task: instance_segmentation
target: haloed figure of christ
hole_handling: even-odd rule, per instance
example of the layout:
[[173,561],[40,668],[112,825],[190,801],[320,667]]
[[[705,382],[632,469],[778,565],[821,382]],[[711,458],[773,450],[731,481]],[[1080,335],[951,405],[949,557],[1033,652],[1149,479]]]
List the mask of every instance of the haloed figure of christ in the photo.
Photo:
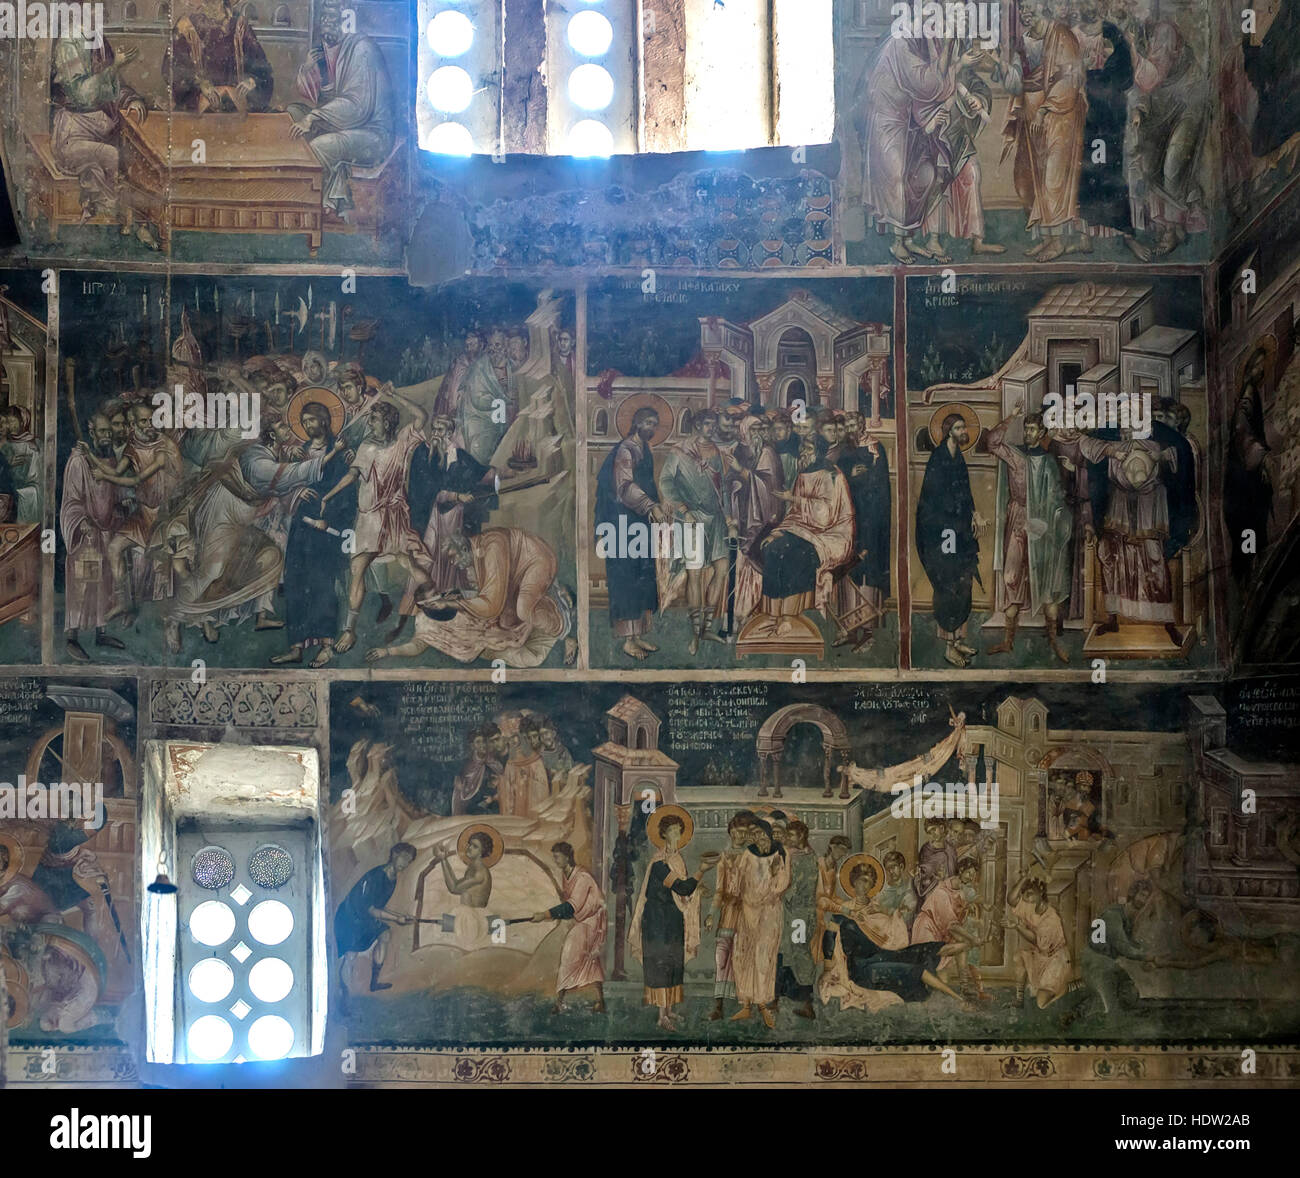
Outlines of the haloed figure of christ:
[[653,614],[659,604],[655,561],[649,541],[651,523],[665,523],[669,519],[659,501],[651,442],[660,425],[657,411],[644,406],[635,411],[628,434],[609,455],[600,469],[597,481],[595,519],[597,538],[607,533],[617,537],[632,536],[644,528],[646,538],[636,556],[615,547],[605,561],[609,598],[609,614],[615,637],[624,639],[622,652],[641,662],[659,648],[647,640]]
[[971,611],[973,582],[978,579],[979,541],[975,532],[986,524],[975,508],[964,450],[971,441],[967,420],[956,411],[943,418],[939,440],[928,460],[916,511],[916,542],[920,558],[933,590],[933,611],[939,635],[945,642],[945,660],[957,667],[966,667],[976,652],[965,640],[966,626]]

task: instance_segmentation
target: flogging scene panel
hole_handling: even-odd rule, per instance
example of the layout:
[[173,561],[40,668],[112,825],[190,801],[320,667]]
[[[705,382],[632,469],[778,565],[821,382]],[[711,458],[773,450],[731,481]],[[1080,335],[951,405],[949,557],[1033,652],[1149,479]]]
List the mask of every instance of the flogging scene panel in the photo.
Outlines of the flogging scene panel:
[[55,657],[59,662],[260,666],[487,665],[499,658],[514,667],[573,665],[577,655],[574,543],[574,301],[570,293],[532,287],[476,284],[445,297],[412,290],[400,279],[174,278],[86,273],[63,275],[64,339],[59,372],[57,610]]
[[908,280],[907,435],[911,505],[912,658],[914,666],[1070,667],[1101,659],[1133,665],[1183,667],[1213,664],[1218,515],[1223,493],[1209,477],[1211,438],[1199,281],[1173,279],[1048,281],[1035,275],[986,278],[954,276]]
[[1300,1015],[1288,980],[1300,942],[1294,823],[1281,803],[1266,803],[1249,834],[1223,806],[1230,780],[1260,786],[1269,765],[1232,750],[1222,702],[1192,689],[1115,687],[1105,694],[1034,684],[805,686],[733,681],[726,683],[560,685],[336,684],[331,692],[331,905],[341,1003],[353,1043],[381,1046],[459,1043],[872,1044],[958,1040],[1146,1043],[1177,1037],[1290,1036]]

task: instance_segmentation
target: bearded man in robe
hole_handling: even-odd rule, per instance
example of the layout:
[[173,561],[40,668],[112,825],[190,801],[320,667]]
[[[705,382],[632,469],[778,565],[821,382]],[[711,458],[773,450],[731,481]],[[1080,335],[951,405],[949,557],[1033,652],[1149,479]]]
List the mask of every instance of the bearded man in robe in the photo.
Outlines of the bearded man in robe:
[[1026,27],[1015,56],[1001,79],[1013,97],[1004,128],[1004,156],[1014,149],[1014,186],[1028,217],[1027,230],[1039,243],[1025,252],[1043,263],[1074,249],[1084,248],[1080,240],[1067,245],[1067,239],[1084,231],[1078,203],[1083,153],[1083,135],[1087,111],[1087,78],[1079,45],[1070,27],[1052,15],[1043,0],[1033,0],[1021,8]]
[[1043,610],[1048,644],[1061,662],[1069,662],[1068,655],[1059,644],[1061,602],[1070,597],[1072,516],[1065,495],[1058,458],[1042,447],[1047,437],[1041,414],[1028,414],[1023,419],[1024,445],[1015,447],[1007,442],[1008,429],[1022,408],[1018,404],[1013,413],[988,432],[986,442],[989,453],[999,460],[999,496],[1001,544],[996,548],[996,565],[1002,579],[1005,639],[987,650],[990,655],[1013,651],[1021,609]]
[[174,109],[202,114],[213,112],[265,112],[269,107],[274,85],[271,65],[245,14],[235,12],[227,0],[198,0],[191,12],[177,20],[162,67],[162,77],[171,79]]
[[[724,499],[724,457],[710,438],[719,420],[715,410],[702,410],[692,418],[690,438],[670,450],[660,471],[658,481],[661,503],[685,535],[692,532],[698,539],[698,551],[693,540],[684,558],[677,553],[671,553],[674,570],[683,565],[692,634],[688,650],[693,656],[702,641],[723,642],[709,627],[721,607],[726,588],[728,569],[728,522]],[[727,458],[732,466],[739,465],[734,457]]]
[[977,652],[964,639],[971,609],[973,582],[978,579],[979,543],[976,532],[985,522],[976,510],[963,448],[970,441],[966,421],[959,412],[946,416],[941,428],[942,442],[930,453],[917,504],[916,517],[916,543],[920,560],[933,589],[933,611],[940,638],[945,642],[945,660],[963,669]]
[[157,600],[170,596],[173,590],[173,570],[170,561],[143,560],[134,578],[129,567],[132,552],[141,553],[151,545],[154,527],[162,512],[181,485],[183,474],[183,460],[178,445],[153,426],[151,406],[142,403],[131,406],[127,413],[132,432],[121,463],[115,467],[90,455],[97,477],[121,487],[134,489],[133,509],[107,545],[116,590],[115,603],[107,619],[124,616],[129,626],[136,615],[136,583],[149,599]]
[[[726,478],[733,489],[739,545],[736,568],[735,616],[743,620],[754,610],[761,595],[762,570],[748,554],[762,533],[778,524],[784,510],[784,504],[778,493],[786,489],[784,462],[774,443],[772,423],[765,419],[752,419],[747,443],[742,453],[733,455]],[[787,420],[784,431],[787,438],[791,436]]]
[[1129,138],[1124,151],[1129,161],[1129,182],[1134,223],[1139,230],[1154,230],[1157,239],[1151,253],[1156,259],[1170,253],[1185,241],[1189,232],[1206,232],[1208,223],[1200,174],[1201,155],[1210,124],[1209,84],[1196,52],[1173,24],[1161,20],[1150,29],[1136,55],[1133,90],[1130,94]]
[[469,366],[461,385],[459,427],[466,451],[480,464],[489,465],[494,452],[504,436],[515,405],[513,392],[515,370],[507,355],[507,340],[504,331],[498,328],[489,333],[486,349]]
[[350,178],[352,166],[372,167],[383,163],[394,148],[396,125],[392,85],[382,51],[373,38],[357,32],[342,34],[338,3],[328,3],[321,12],[322,41],[298,73],[297,86],[306,103],[288,106],[293,119],[289,133],[296,138],[304,138],[325,171],[322,199],[325,208],[341,216],[354,207]]
[[869,221],[893,237],[889,252],[900,262],[911,262],[919,257],[938,260],[934,250],[916,240],[924,221],[953,180],[954,168],[950,145],[942,134],[952,118],[951,102],[956,92],[958,67],[974,64],[983,54],[976,46],[958,59],[956,42],[934,37],[914,38],[894,37],[887,40],[871,72],[867,90],[864,153],[864,202]]
[[1171,641],[1181,648],[1182,640],[1174,624],[1173,588],[1164,548],[1170,533],[1170,513],[1162,468],[1177,469],[1177,451],[1152,438],[1141,440],[1134,438],[1131,430],[1121,429],[1118,442],[1085,435],[1079,439],[1080,452],[1088,462],[1101,465],[1104,471],[1101,511],[1094,504],[1094,517],[1103,520],[1098,548],[1108,619],[1098,627],[1098,634],[1118,631],[1120,616],[1133,621],[1163,623]]
[[771,1030],[775,1025],[777,962],[785,924],[782,897],[791,884],[791,862],[784,848],[774,840],[772,825],[756,817],[752,824],[753,841],[742,856],[737,874],[739,882],[739,908],[732,962],[737,998],[741,1005],[731,1021],[752,1019],[754,1004],[759,1007],[764,1024]]
[[113,596],[113,577],[107,550],[108,541],[123,519],[118,490],[110,483],[95,478],[90,449],[105,462],[112,459],[111,427],[106,417],[98,413],[90,421],[91,446],[74,448],[63,471],[60,523],[66,554],[65,646],[70,657],[82,663],[91,661],[78,639],[79,628],[94,627],[96,646],[124,649],[122,641],[104,631]]
[[470,749],[468,758],[460,774],[455,778],[451,809],[453,815],[487,813],[494,812],[493,805],[497,800],[497,785],[504,771],[504,764],[493,755],[489,742],[490,729],[496,729],[494,725],[480,728],[471,733],[469,739]]

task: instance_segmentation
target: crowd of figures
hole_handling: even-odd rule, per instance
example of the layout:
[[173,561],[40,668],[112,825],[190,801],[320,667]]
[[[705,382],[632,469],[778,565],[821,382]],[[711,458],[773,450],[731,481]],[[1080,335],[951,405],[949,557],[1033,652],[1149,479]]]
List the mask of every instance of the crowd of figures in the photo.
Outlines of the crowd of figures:
[[[595,518],[598,555],[605,556],[611,626],[624,654],[640,662],[658,649],[649,639],[655,613],[684,606],[691,622],[690,654],[704,642],[727,642],[755,615],[770,616],[775,636],[806,610],[816,609],[835,625],[835,645],[867,650],[890,592],[892,493],[887,453],[858,412],[813,411],[794,419],[785,411],[730,405],[692,414],[689,437],[660,456],[652,447],[660,417],[651,406],[636,410],[628,433],[608,456],[598,475]],[[1059,639],[1066,619],[1084,616],[1086,542],[1096,539],[1106,615],[1099,632],[1118,631],[1122,620],[1163,625],[1172,649],[1181,649],[1170,566],[1196,533],[1198,444],[1187,436],[1191,412],[1177,400],[1163,397],[1154,407],[1150,437],[1138,438],[1131,429],[1055,430],[1020,407],[982,437],[972,411],[961,405],[937,423],[915,514],[917,551],[934,592],[933,612],[947,662],[965,668],[978,652],[966,635],[980,555],[980,536],[991,523],[976,508],[965,454],[978,440],[1001,464],[995,561],[1006,631],[986,652],[994,655],[1013,652],[1021,613],[1043,615],[1050,649],[1062,663],[1070,659]],[[666,541],[618,552],[601,540],[637,531]],[[693,528],[697,551],[665,550]],[[1014,425],[1024,440],[1012,443]]]
[[[845,622],[837,627],[836,644],[867,649],[889,593],[891,558],[891,488],[887,454],[858,411],[800,413],[736,404],[692,413],[687,440],[667,450],[656,478],[653,442],[661,422],[653,407],[637,408],[628,433],[611,452],[598,474],[595,517],[598,552],[606,558],[611,625],[624,653],[640,662],[658,648],[647,639],[655,613],[684,603],[691,624],[690,654],[696,654],[702,642],[725,642],[756,612],[768,613],[780,621],[812,607]],[[671,552],[632,547],[625,553],[605,549],[601,537],[667,525],[677,535],[699,538],[696,552],[679,543]]]
[[[1084,615],[1086,541],[1096,539],[1106,616],[1097,633],[1117,632],[1124,621],[1163,626],[1172,650],[1182,649],[1184,635],[1176,627],[1175,590],[1170,565],[1197,531],[1197,443],[1186,435],[1192,417],[1185,404],[1163,397],[1154,406],[1150,437],[1137,438],[1132,429],[1051,430],[1040,413],[1025,414],[1021,405],[983,436],[984,449],[1000,461],[999,509],[994,563],[1006,622],[1003,640],[986,648],[989,655],[1013,651],[1021,613],[1042,613],[1051,650],[1062,663],[1070,660],[1059,639],[1065,619]],[[973,584],[979,576],[980,535],[990,523],[975,507],[965,453],[975,443],[978,424],[966,407],[954,407],[937,428],[917,504],[916,541],[921,562],[934,591],[933,617],[949,663],[965,668],[978,652],[967,640]],[[1012,444],[1011,426],[1019,425],[1023,442]]]
[[891,238],[890,253],[901,262],[949,262],[947,241],[967,240],[974,254],[1002,254],[1006,247],[987,240],[977,142],[992,120],[995,84],[1011,97],[1002,132],[1002,161],[1010,160],[1016,196],[1025,214],[1030,256],[1047,263],[1068,254],[1090,254],[1098,237],[1118,237],[1142,261],[1165,256],[1209,225],[1203,172],[1211,105],[1208,70],[1182,29],[1165,16],[1144,20],[1127,0],[1022,0],[1013,6],[1012,41],[1001,57],[971,39],[887,36],[863,78],[857,125],[862,154],[861,192],[869,223]]
[[660,1027],[678,1030],[687,962],[697,955],[703,929],[715,932],[712,1021],[760,1019],[772,1029],[783,998],[803,1020],[860,1009],[872,1014],[939,992],[970,1014],[995,1001],[980,977],[981,951],[1015,933],[1013,1009],[1022,1010],[1029,999],[1040,1011],[1073,994],[1060,1013],[1065,1026],[1085,1013],[1113,1013],[1130,1005],[1134,989],[1122,961],[1164,968],[1193,968],[1224,957],[1221,933],[1203,913],[1188,912],[1177,952],[1159,955],[1136,936],[1135,926],[1157,889],[1143,877],[1097,916],[1107,931],[1074,951],[1058,910],[1050,901],[1048,880],[1035,866],[1010,885],[1004,899],[989,900],[983,867],[995,856],[995,840],[972,819],[927,818],[914,864],[896,849],[882,859],[853,851],[846,835],[832,836],[823,855],[813,850],[807,825],[779,810],[761,814],[741,809],[729,819],[727,849],[703,854],[694,873],[688,870],[682,852],[694,832],[691,814],[677,805],[660,806],[647,822],[647,833],[656,848],[642,875],[628,938],[628,950],[643,966],[645,1004],[657,1007]]
[[111,626],[132,627],[144,603],[154,604],[170,651],[180,652],[183,627],[197,628],[212,645],[234,627],[285,631],[287,646],[271,663],[324,665],[356,645],[360,611],[368,594],[378,597],[377,623],[397,615],[384,645],[367,650],[367,659],[420,655],[432,648],[460,662],[499,657],[514,666],[536,666],[562,638],[568,661],[576,657],[572,595],[558,583],[556,554],[542,538],[518,528],[491,525],[500,480],[492,454],[520,410],[517,370],[527,355],[527,338],[500,328],[473,334],[439,388],[434,412],[348,361],[329,362],[318,353],[257,355],[236,366],[206,369],[185,312],[167,381],[202,399],[229,398],[231,423],[240,404],[261,407],[250,438],[239,425],[158,427],[153,394],[141,388],[101,403],[63,469],[60,525],[66,550],[64,638],[68,656],[89,661],[81,636],[92,633],[96,647],[123,649]]

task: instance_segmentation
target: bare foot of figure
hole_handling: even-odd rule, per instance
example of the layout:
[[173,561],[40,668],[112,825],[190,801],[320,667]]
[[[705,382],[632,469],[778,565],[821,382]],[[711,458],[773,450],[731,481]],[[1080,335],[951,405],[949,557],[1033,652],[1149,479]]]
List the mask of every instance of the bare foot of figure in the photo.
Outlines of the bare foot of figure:
[[288,651],[271,657],[270,662],[274,665],[301,664],[303,658],[303,649],[300,643],[290,648]]
[[283,620],[275,618],[267,613],[263,612],[257,615],[254,630],[284,629],[285,623]]
[[310,666],[314,668],[320,668],[332,662],[334,657],[334,648],[332,643],[324,643],[321,647],[317,654],[310,662]]
[[350,629],[346,629],[340,636],[335,645],[336,653],[342,654],[352,649],[356,642],[356,635],[354,630]]
[[577,638],[570,637],[565,639],[564,646],[564,665],[567,667],[575,666],[577,661],[579,647]]
[[972,238],[972,252],[975,254],[1001,254],[1005,252],[1006,247],[1000,244],[987,242],[981,238]]
[[1126,246],[1140,261],[1149,262],[1152,256],[1151,251],[1135,237],[1126,234],[1123,239]]
[[1054,239],[1049,243],[1047,243],[1041,252],[1036,255],[1036,260],[1041,263],[1049,262],[1062,256],[1066,251],[1064,244],[1058,239]]
[[889,250],[890,254],[899,261],[905,263],[910,263],[915,260],[913,255],[901,239],[896,237]]
[[202,632],[206,641],[211,644],[217,644],[219,637],[219,630],[210,622],[206,621],[202,623]]
[[634,638],[629,638],[622,646],[623,652],[631,657],[640,661],[645,660],[650,652],[641,647]]
[[632,639],[646,652],[653,653],[659,649],[657,645],[650,642],[639,636],[637,636]]

